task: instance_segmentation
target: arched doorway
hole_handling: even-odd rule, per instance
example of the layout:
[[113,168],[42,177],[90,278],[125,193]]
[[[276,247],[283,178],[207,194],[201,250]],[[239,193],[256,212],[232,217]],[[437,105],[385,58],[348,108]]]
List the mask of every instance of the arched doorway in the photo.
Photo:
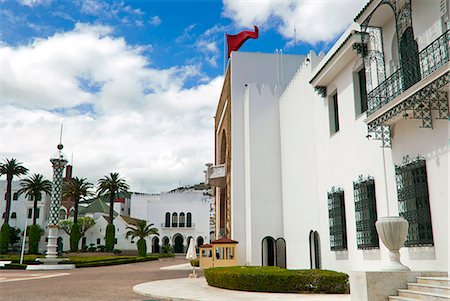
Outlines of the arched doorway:
[[197,239],[197,243],[196,250],[197,254],[199,251],[199,247],[203,245],[204,244],[204,240],[203,237],[199,236]]
[[276,254],[275,245],[275,241],[273,237],[267,236],[269,237],[265,237],[262,241],[262,265],[265,266],[275,266],[275,252]]
[[61,254],[63,250],[63,241],[62,237],[58,237],[57,240],[57,250],[58,254]]
[[169,212],[166,212],[165,217],[165,226],[166,228],[170,227],[170,218],[171,216]]
[[320,243],[318,231],[315,231],[311,230],[309,236],[310,256],[310,263],[311,269],[321,269]]
[[275,241],[276,253],[276,266],[280,267],[281,268],[286,268],[287,265],[286,260],[286,243],[284,239],[285,238],[279,238]]
[[174,253],[182,253],[184,252],[183,247],[183,236],[180,234],[175,234],[173,238],[174,246]]
[[152,253],[160,253],[159,238],[155,236],[154,238],[153,236],[152,243]]

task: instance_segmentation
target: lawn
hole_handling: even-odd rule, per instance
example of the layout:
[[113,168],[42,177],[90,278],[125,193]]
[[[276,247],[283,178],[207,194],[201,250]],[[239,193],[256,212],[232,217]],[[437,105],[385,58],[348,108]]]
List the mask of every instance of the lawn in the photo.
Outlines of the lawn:
[[[108,255],[104,253],[98,255],[95,253],[86,253],[82,254],[73,255],[67,254],[67,256],[61,256],[70,260],[62,263],[70,263],[75,264],[76,267],[87,267],[102,266],[122,264],[141,262],[157,260],[161,257],[168,257],[168,254],[150,254],[146,257],[133,256],[115,255]],[[14,263],[20,263],[20,255],[0,255],[0,260],[11,261]],[[36,264],[36,258],[40,257],[44,257],[44,255],[25,255],[23,260],[24,264]]]

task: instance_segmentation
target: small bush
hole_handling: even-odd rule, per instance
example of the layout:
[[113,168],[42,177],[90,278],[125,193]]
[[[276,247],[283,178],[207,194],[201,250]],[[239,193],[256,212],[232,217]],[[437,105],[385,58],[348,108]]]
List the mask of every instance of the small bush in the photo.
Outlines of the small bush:
[[108,224],[107,228],[106,229],[105,239],[106,251],[111,252],[113,251],[115,242],[115,226],[112,224]]
[[0,254],[5,254],[8,252],[10,239],[10,226],[6,223],[2,225],[0,232]]
[[147,247],[145,239],[142,238],[138,240],[137,244],[138,252],[139,256],[144,257],[146,257],[147,253]]
[[41,237],[44,233],[44,230],[38,225],[33,225],[29,226],[29,242],[28,253],[31,254],[37,254],[39,250],[39,244]]
[[97,248],[98,251],[101,252],[105,252],[106,248],[106,246],[104,245],[98,245]]
[[211,268],[204,271],[205,277],[209,285],[221,288],[246,291],[270,292],[289,293],[325,293],[342,294],[348,292],[348,274],[325,270],[289,270],[276,267],[250,267],[238,266],[236,267],[223,267]]
[[76,252],[78,251],[79,241],[81,237],[80,228],[77,222],[72,225],[70,236],[70,251],[72,252]]
[[122,252],[122,251],[118,249],[114,249],[113,252],[115,254],[121,254]]
[[199,260],[197,259],[193,260],[190,261],[191,266],[195,267],[199,267]]
[[27,264],[11,263],[9,264],[5,264],[3,268],[4,269],[14,269],[25,270],[27,266]]

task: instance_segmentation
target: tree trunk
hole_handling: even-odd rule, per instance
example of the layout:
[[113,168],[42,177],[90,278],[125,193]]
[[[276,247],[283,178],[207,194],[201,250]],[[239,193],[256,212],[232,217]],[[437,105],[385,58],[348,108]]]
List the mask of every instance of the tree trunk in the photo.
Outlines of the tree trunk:
[[112,226],[113,222],[113,217],[114,219],[113,215],[114,211],[113,207],[114,205],[115,193],[113,192],[111,192],[110,197],[110,203],[109,222]]
[[12,180],[12,176],[7,175],[7,183],[6,198],[5,202],[6,200],[5,216],[4,223],[8,224],[9,225],[10,212],[11,206],[11,192]]
[[75,197],[74,204],[74,223],[75,225],[78,221],[78,211],[79,197]]
[[36,194],[34,195],[33,208],[33,225],[36,225],[37,215],[37,209],[38,195]]

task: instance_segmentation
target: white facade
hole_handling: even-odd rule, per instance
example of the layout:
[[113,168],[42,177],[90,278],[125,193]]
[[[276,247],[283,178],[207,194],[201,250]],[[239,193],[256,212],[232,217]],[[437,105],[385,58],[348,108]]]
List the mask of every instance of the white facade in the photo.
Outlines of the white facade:
[[231,98],[230,102],[231,108],[231,207],[232,239],[238,240],[237,251],[239,255],[238,260],[240,264],[261,264],[261,240],[268,235],[277,238],[283,236],[280,155],[279,118],[278,99],[287,84],[306,56],[294,55],[232,52],[231,59]]
[[[238,241],[238,256],[240,264],[265,265],[269,246],[263,242],[264,237],[285,238],[287,266],[291,268],[303,268],[318,267],[311,253],[319,253],[319,267],[341,271],[362,270],[380,270],[387,259],[387,250],[380,240],[379,247],[358,248],[355,207],[354,182],[369,176],[375,181],[376,212],[378,217],[399,215],[399,204],[396,174],[396,166],[402,165],[405,156],[412,158],[419,156],[425,159],[427,184],[432,227],[432,242],[421,243],[419,238],[415,246],[406,247],[401,250],[403,262],[413,270],[449,271],[449,171],[448,152],[449,130],[448,114],[449,94],[449,75],[448,10],[441,9],[439,0],[428,1],[412,0],[411,19],[396,24],[392,8],[380,1],[371,1],[356,19],[367,26],[379,28],[381,49],[369,43],[367,47],[372,52],[363,59],[361,50],[364,35],[359,31],[372,32],[356,23],[340,38],[324,58],[311,53],[306,57],[296,57],[282,69],[279,55],[233,52],[231,60],[231,187],[231,238]],[[331,251],[328,194],[334,186],[342,189],[344,194],[347,244],[342,250]],[[405,63],[406,52],[399,53],[405,38],[403,28],[410,21],[419,53],[420,78],[407,86]],[[362,69],[367,79],[366,89],[369,96],[369,110],[362,113],[358,72]],[[381,137],[381,128],[391,131],[384,135],[384,143],[376,139]],[[426,109],[430,98],[433,103],[429,119]],[[408,15],[400,5],[396,14]],[[367,60],[377,50],[378,60]],[[318,235],[318,243],[310,239],[311,233]],[[418,210],[419,219],[424,218]],[[315,89],[324,95],[315,94]],[[277,71],[283,70],[284,77]],[[439,59],[430,60],[433,55]]]
[[[206,191],[186,190],[156,194],[149,194],[133,193],[131,196],[130,209],[131,217],[146,220],[153,224],[159,231],[159,237],[151,236],[151,243],[147,248],[153,252],[160,252],[165,242],[172,247],[174,252],[181,253],[186,251],[191,236],[196,240],[196,246],[210,242],[210,232],[214,230],[210,226],[210,210],[213,199]],[[188,214],[190,217],[190,223],[188,223]],[[167,215],[170,220],[165,220]],[[184,215],[184,219],[180,217]]]

